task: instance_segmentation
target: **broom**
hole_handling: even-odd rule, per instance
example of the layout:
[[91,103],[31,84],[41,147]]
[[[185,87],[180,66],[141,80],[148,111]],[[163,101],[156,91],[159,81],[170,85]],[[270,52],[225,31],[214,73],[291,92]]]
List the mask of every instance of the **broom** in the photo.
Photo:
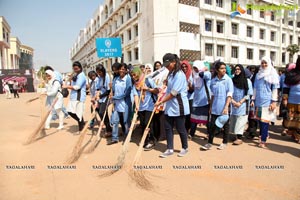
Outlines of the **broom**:
[[98,131],[96,135],[96,136],[99,135],[99,139],[93,141],[89,148],[84,152],[86,153],[92,153],[96,148],[101,141],[102,138],[101,133],[104,123],[104,120],[106,116],[107,112],[108,104],[109,106],[110,102],[108,99],[105,110],[103,117],[100,121],[100,123]]
[[39,99],[41,97],[37,97],[30,99],[27,101],[26,100],[26,104],[27,104]]
[[[123,143],[121,151],[117,159],[117,164],[116,162],[115,166],[118,166],[116,170],[110,170],[98,176],[101,177],[99,178],[111,176],[112,175],[120,170],[124,164],[125,159],[128,148],[133,131],[137,120],[138,114],[138,113],[139,112],[135,111],[131,124],[130,129],[129,127],[129,132],[126,138],[124,143]],[[139,105],[142,97],[143,91],[143,89],[142,88],[140,97],[138,103]]]
[[152,112],[147,125],[144,131],[143,135],[139,144],[139,147],[136,154],[131,168],[129,172],[129,175],[133,181],[135,181],[137,186],[143,189],[148,190],[152,190],[153,188],[153,186],[151,182],[146,178],[144,173],[143,170],[134,170],[134,165],[135,167],[138,163],[143,149],[143,145],[147,136],[149,132],[150,131],[149,126],[152,120],[154,114],[156,110],[156,106],[155,106]]
[[[86,136],[89,125],[89,123],[86,123],[83,129],[80,134],[80,136],[76,143],[70,156],[66,161],[67,164],[71,164],[75,162],[79,159],[80,156],[82,151],[81,147],[85,136]],[[92,113],[88,122],[95,118],[96,113],[96,109],[94,109]]]
[[34,131],[28,138],[26,142],[23,144],[27,145],[33,142],[36,138],[36,137],[40,132],[44,126],[47,119],[49,115],[54,107],[54,106],[58,100],[57,96],[52,103],[46,114],[42,117],[41,121],[37,127]]

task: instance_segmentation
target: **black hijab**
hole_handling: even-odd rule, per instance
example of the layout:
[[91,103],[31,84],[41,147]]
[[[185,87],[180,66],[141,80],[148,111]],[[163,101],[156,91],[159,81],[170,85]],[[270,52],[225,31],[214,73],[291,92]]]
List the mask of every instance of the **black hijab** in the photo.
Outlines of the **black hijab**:
[[299,54],[296,62],[296,66],[295,69],[293,69],[290,71],[286,73],[286,75],[284,83],[287,85],[296,85],[300,83],[300,56]]
[[[247,78],[246,77],[244,68],[241,64],[237,64],[234,68],[234,77],[232,79],[233,83],[236,88],[243,89],[245,90],[245,94],[247,94],[249,89],[248,84]],[[237,67],[239,67],[241,71],[242,72],[238,75],[235,74],[235,71]]]

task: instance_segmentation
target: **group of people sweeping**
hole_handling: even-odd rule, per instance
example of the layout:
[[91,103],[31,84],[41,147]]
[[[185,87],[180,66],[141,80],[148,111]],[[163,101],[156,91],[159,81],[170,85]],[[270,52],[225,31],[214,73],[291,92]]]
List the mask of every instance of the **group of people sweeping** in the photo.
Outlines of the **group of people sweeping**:
[[[300,128],[300,57],[292,70],[286,72],[285,90],[280,91],[280,78],[269,57],[263,57],[259,67],[252,69],[244,68],[240,63],[230,68],[224,62],[216,61],[212,66],[208,66],[206,62],[198,60],[193,62],[183,61],[175,54],[168,53],[163,56],[163,63],[156,61],[154,65],[148,64],[136,67],[122,63],[114,63],[111,68],[113,73],[111,78],[103,65],[99,64],[94,71],[88,72],[89,84],[79,62],[73,62],[73,74],[69,84],[58,82],[54,70],[46,70],[48,82],[47,87],[47,103],[59,116],[59,129],[63,129],[63,96],[61,91],[65,89],[70,91],[70,98],[67,108],[68,114],[78,122],[79,135],[88,122],[89,128],[94,128],[97,122],[94,118],[86,123],[83,118],[86,96],[86,88],[89,88],[91,99],[91,111],[97,113],[105,125],[105,132],[103,136],[110,139],[106,145],[114,145],[120,141],[119,130],[120,125],[125,139],[136,123],[134,114],[138,116],[141,131],[148,133],[143,146],[145,151],[152,150],[158,141],[167,139],[167,149],[159,156],[165,158],[174,154],[174,131],[175,127],[181,139],[181,150],[178,154],[179,158],[185,156],[188,152],[188,139],[194,139],[198,124],[206,125],[207,143],[200,148],[205,151],[213,148],[214,137],[220,133],[224,136],[222,142],[216,149],[225,150],[229,141],[229,132],[235,135],[233,145],[242,145],[244,132],[247,124],[250,139],[256,136],[260,139],[258,146],[262,148],[268,148],[266,144],[269,134],[269,124],[276,119],[276,109],[279,99],[286,100],[287,114],[283,123],[290,135],[297,138]],[[50,128],[51,114],[46,121],[45,128]],[[109,105],[113,105],[112,112],[106,112]],[[256,135],[257,126],[259,126],[259,135]],[[280,99],[278,93],[283,94]]]

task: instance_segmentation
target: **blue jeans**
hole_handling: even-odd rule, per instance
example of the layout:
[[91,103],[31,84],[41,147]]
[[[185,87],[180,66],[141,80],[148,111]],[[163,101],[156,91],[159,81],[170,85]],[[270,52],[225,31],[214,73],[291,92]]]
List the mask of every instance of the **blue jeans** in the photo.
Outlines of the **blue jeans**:
[[126,117],[126,112],[121,112],[113,111],[111,119],[112,127],[113,125],[112,132],[112,141],[119,141],[119,137],[118,130],[119,123],[121,123],[123,134],[124,132],[125,136],[127,135],[129,130],[128,126],[128,122],[127,121],[128,117]]
[[165,124],[165,128],[167,140],[167,149],[174,149],[174,138],[173,127],[175,122],[176,129],[178,132],[179,133],[183,149],[187,149],[188,147],[187,136],[187,132],[185,126],[185,116],[171,117],[167,115],[165,115],[165,120],[166,118]]
[[261,137],[261,141],[265,143],[267,140],[268,134],[269,136],[268,132],[269,128],[269,123],[264,123],[266,122],[259,121],[260,133]]

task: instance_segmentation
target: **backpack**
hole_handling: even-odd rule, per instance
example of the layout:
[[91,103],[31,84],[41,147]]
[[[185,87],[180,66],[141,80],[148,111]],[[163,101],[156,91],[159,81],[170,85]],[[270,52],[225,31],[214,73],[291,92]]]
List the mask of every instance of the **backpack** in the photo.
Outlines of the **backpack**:
[[[67,98],[69,94],[69,92],[67,88],[62,88],[62,90],[57,91],[60,92],[62,94],[63,98]],[[60,83],[58,80],[54,80],[52,84],[52,87],[54,85],[55,81],[59,82]]]

